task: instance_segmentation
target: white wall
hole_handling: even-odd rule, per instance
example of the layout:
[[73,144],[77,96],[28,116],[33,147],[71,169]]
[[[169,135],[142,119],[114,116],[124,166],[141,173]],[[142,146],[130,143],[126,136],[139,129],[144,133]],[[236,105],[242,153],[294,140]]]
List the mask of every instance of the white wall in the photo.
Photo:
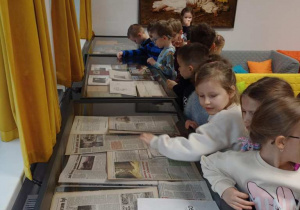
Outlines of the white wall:
[[[238,0],[236,15],[235,20],[235,25],[233,29],[217,29],[218,32],[224,36],[226,41],[224,50],[269,50],[273,49],[294,50],[300,50],[300,0],[291,0],[287,1],[281,0]],[[93,29],[96,35],[126,35],[128,26],[131,24],[138,22],[138,0],[92,0],[92,15]]]

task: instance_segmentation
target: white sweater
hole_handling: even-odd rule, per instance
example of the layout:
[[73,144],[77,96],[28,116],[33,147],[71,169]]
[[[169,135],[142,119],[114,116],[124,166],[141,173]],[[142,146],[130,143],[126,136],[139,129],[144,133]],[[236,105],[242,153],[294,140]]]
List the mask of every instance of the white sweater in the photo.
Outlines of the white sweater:
[[213,153],[220,150],[230,148],[233,144],[237,142],[238,137],[243,136],[245,129],[244,124],[242,119],[241,110],[240,106],[233,104],[226,109],[228,110],[223,110],[209,118],[209,122],[197,128],[195,133],[190,134],[188,138],[180,137],[171,138],[167,135],[156,136],[151,140],[150,144],[152,148],[158,149],[160,153],[171,159],[185,161],[200,161],[201,156]]
[[288,171],[279,169],[272,166],[265,162],[261,157],[258,151],[239,152],[233,151],[228,151],[223,153],[218,152],[207,157],[203,156],[202,155],[201,162],[202,169],[205,179],[206,177],[212,186],[212,190],[216,192],[221,196],[226,189],[236,185],[239,190],[245,193],[249,194],[249,197],[256,203],[256,209],[269,209],[292,210],[296,209],[296,199],[299,200],[300,196],[300,170],[296,171]]

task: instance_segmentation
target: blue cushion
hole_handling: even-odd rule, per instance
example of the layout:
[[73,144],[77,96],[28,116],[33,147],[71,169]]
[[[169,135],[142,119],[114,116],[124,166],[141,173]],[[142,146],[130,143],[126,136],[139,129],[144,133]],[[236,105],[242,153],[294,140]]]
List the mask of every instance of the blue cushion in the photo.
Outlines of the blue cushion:
[[233,71],[236,73],[250,73],[248,72],[240,65],[237,65],[233,67]]

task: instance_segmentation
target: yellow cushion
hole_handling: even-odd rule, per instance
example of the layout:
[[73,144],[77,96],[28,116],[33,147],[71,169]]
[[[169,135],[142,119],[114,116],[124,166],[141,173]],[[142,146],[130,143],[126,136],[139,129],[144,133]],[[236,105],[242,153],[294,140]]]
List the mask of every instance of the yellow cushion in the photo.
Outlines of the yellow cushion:
[[270,59],[268,60],[260,62],[248,61],[247,61],[250,72],[251,73],[272,73],[272,60]]
[[300,74],[278,74],[272,73],[274,74],[234,74],[236,75],[237,83],[243,82],[243,81],[245,82],[245,86],[247,87],[251,84],[262,78],[267,76],[270,77],[277,77],[282,79],[286,81],[291,85],[296,97],[300,92]]

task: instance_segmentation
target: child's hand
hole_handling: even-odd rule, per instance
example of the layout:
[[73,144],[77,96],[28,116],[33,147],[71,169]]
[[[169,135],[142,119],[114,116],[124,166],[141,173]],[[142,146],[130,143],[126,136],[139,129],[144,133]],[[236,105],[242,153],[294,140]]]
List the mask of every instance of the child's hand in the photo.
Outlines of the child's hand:
[[156,62],[152,57],[151,57],[147,59],[147,63],[148,63],[153,66]]
[[154,136],[153,134],[149,133],[142,133],[139,138],[144,141],[147,145],[150,145],[150,143],[152,139]]
[[118,59],[122,59],[123,52],[121,51],[117,53],[117,57]]
[[185,122],[185,128],[188,129],[190,128],[188,127],[193,127],[191,128],[195,129],[200,126],[194,121],[188,120]]
[[172,90],[175,85],[177,85],[177,83],[175,81],[171,80],[168,79],[167,81],[167,85],[168,89]]
[[252,209],[252,206],[254,206],[254,202],[247,201],[246,199],[249,197],[248,194],[241,192],[236,189],[232,187],[226,189],[222,195],[222,199],[229,205],[236,210],[251,209]]

